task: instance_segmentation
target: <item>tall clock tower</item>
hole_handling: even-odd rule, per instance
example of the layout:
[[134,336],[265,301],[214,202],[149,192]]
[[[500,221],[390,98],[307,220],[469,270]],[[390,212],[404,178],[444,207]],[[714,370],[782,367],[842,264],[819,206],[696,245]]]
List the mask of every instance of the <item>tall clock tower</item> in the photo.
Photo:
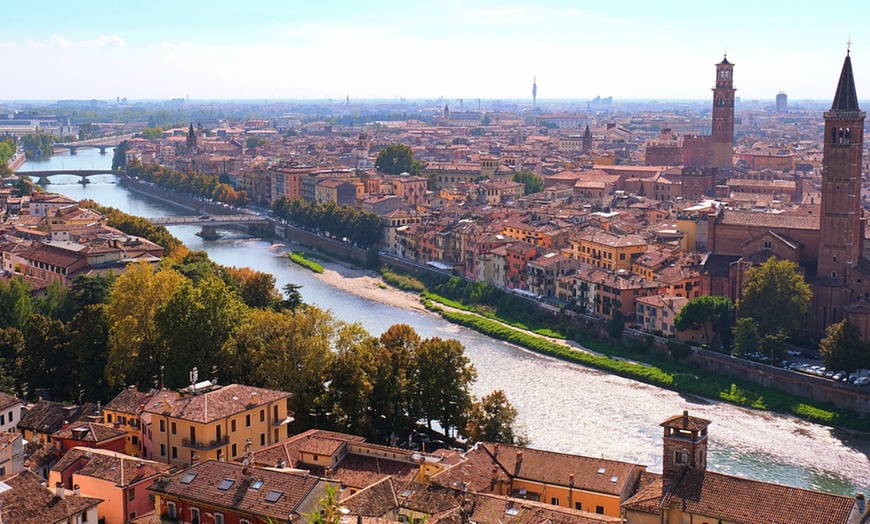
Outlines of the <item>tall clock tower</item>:
[[733,85],[733,70],[734,64],[729,62],[726,55],[722,62],[716,64],[716,83],[713,89],[712,131],[713,149],[713,167],[721,169],[731,169],[733,165],[734,127],[734,113],[735,89]]
[[821,197],[820,236],[817,273],[819,277],[844,280],[847,268],[856,265],[863,252],[864,224],[862,220],[861,187],[862,154],[865,113],[859,109],[850,57],[847,52],[831,109],[824,114],[825,127]]

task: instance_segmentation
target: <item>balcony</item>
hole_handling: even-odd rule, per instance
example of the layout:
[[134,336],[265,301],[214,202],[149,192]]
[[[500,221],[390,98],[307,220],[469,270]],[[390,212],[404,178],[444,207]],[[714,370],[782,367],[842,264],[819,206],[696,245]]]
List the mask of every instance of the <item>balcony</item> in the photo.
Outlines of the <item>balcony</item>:
[[229,436],[224,436],[219,439],[207,442],[199,441],[188,439],[182,439],[182,446],[186,448],[207,451],[229,444]]

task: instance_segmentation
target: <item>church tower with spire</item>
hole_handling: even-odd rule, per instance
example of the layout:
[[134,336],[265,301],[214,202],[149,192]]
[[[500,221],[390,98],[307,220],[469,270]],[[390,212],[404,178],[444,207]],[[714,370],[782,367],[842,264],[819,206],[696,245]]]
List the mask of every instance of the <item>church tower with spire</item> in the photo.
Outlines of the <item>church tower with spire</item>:
[[859,110],[850,56],[847,52],[831,109],[824,114],[825,128],[821,196],[820,237],[817,274],[821,278],[845,280],[846,270],[857,263],[863,252],[864,224],[862,220],[861,187],[862,153],[865,112]]
[[712,166],[721,169],[731,169],[733,165],[734,133],[734,117],[735,89],[733,85],[733,70],[734,64],[729,62],[726,55],[720,63],[716,64],[716,82],[713,92],[712,127],[711,131],[713,144],[713,162]]

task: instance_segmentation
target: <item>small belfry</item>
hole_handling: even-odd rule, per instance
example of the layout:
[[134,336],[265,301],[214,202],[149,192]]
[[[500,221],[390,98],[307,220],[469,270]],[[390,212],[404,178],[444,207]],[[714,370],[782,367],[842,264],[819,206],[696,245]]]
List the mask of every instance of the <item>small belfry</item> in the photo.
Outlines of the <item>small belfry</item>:
[[688,415],[688,411],[684,410],[682,415],[673,416],[659,425],[664,428],[663,437],[662,476],[665,485],[669,484],[684,467],[700,470],[706,470],[707,464],[707,428],[712,421]]

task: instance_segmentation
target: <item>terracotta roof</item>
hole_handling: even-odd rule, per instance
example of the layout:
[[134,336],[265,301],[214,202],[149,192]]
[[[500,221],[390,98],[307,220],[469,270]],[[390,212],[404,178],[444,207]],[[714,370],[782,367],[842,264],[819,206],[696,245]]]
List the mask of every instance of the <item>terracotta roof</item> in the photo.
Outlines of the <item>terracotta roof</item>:
[[[167,481],[159,480],[147,489],[166,496],[206,504],[218,509],[222,508],[263,517],[270,517],[284,521],[292,514],[306,511],[310,508],[300,508],[301,503],[314,492],[323,489],[324,482],[313,476],[296,472],[291,473],[259,468],[246,468],[242,465],[218,461],[210,460],[192,466],[171,476]],[[252,479],[247,481],[243,476],[246,469],[250,471]],[[225,480],[230,484],[226,489],[218,489]],[[270,503],[270,496],[277,499]]]
[[661,475],[644,471],[638,478],[637,482],[633,490],[633,495],[621,505],[625,508],[636,510],[657,515],[661,514],[661,508],[659,505],[661,501],[663,481]]
[[143,393],[136,390],[134,386],[130,386],[122,391],[108,403],[105,405],[105,409],[136,415],[140,413],[142,409],[142,405],[146,404],[148,400],[154,396],[154,393]]
[[82,512],[101,503],[102,499],[78,495],[68,494],[63,498],[56,496],[55,492],[42,485],[42,479],[35,474],[28,471],[2,478],[0,483],[12,488],[0,492],[4,522],[20,524],[40,524],[66,522],[68,518],[76,516]]
[[663,497],[660,506],[664,508],[675,506],[686,512],[732,522],[759,524],[842,524],[848,523],[855,504],[854,499],[846,497],[751,480],[707,471],[685,468],[679,475]]
[[[17,404],[22,404],[21,400],[14,396],[6,393],[0,392],[0,410],[6,409]],[[16,419],[21,418],[16,412]]]
[[184,396],[171,399],[167,410],[164,402],[150,402],[145,411],[194,422],[208,423],[234,415],[246,412],[258,406],[264,406],[276,401],[290,397],[290,393],[237,384],[232,384],[210,391],[188,396]]
[[99,443],[109,441],[126,436],[126,431],[122,429],[111,426],[90,422],[82,421],[70,423],[72,424],[51,434],[52,439],[70,439],[82,442],[86,442]]
[[817,230],[819,229],[820,220],[818,215],[802,215],[791,213],[766,213],[742,211],[726,210],[720,213],[719,224],[734,225],[753,227],[762,227],[786,229],[794,229]]
[[660,424],[661,427],[692,431],[702,431],[708,427],[711,423],[711,421],[697,417],[689,416],[687,411],[684,410],[683,414],[673,416]]
[[54,402],[41,399],[36,404],[27,407],[27,411],[22,417],[18,424],[18,429],[25,429],[43,433],[52,433],[61,429],[64,420],[71,422],[85,420],[88,416],[97,414],[97,405],[88,403],[81,406],[67,406]]
[[471,513],[469,521],[474,522],[492,524],[518,524],[522,523],[549,524],[598,524],[605,523],[620,524],[624,521],[619,517],[597,514],[544,503],[510,498],[494,495],[474,494],[471,498]]
[[76,467],[73,471],[75,474],[109,481],[118,486],[128,486],[147,478],[154,477],[165,471],[171,470],[172,466],[166,464],[138,458],[120,453],[99,449],[76,447],[68,451],[64,456],[51,470],[62,473],[70,467]]
[[267,467],[274,467],[283,462],[286,467],[296,467],[300,459],[300,448],[306,444],[308,440],[329,440],[333,442],[364,442],[364,438],[359,436],[314,429],[290,437],[283,441],[258,450],[253,453],[253,463]]

